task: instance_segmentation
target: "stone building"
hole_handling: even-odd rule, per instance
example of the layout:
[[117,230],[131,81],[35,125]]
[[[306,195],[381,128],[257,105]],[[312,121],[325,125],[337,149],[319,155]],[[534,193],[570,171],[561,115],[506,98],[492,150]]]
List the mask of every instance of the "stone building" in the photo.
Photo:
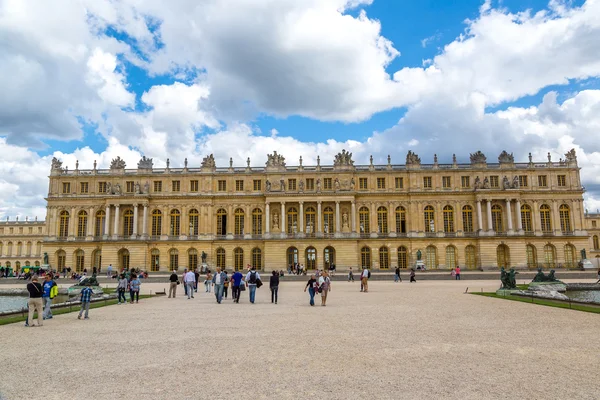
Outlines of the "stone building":
[[5,267],[11,267],[16,270],[26,266],[40,266],[43,259],[43,243],[46,238],[46,225],[45,221],[30,221],[27,219],[19,221],[18,219],[12,221],[8,219],[4,221],[0,221],[0,264]]
[[586,229],[589,235],[589,241],[586,248],[590,250],[587,251],[587,258],[591,260],[593,264],[596,268],[600,268],[600,211],[597,210],[596,213],[589,213],[586,211],[585,215]]
[[584,221],[583,194],[576,154],[573,149],[560,160],[532,161],[516,163],[512,155],[503,150],[496,163],[488,163],[483,152],[472,153],[468,164],[457,164],[455,155],[450,164],[439,164],[436,155],[432,164],[422,164],[418,155],[409,151],[404,164],[393,164],[389,155],[386,164],[354,165],[351,153],[343,151],[336,156],[333,165],[303,165],[301,157],[297,166],[288,166],[284,157],[276,152],[269,155],[265,167],[239,167],[217,167],[212,155],[205,157],[200,167],[171,168],[168,159],[166,168],[154,169],[152,159],[142,158],[136,168],[128,169],[121,158],[114,159],[109,169],[67,170],[58,159],[53,160],[47,202],[47,235],[43,244],[53,268],[71,267],[77,270],[103,265],[138,267],[153,271],[198,266],[204,251],[208,265],[239,269],[251,264],[261,269],[284,269],[289,263],[299,262],[309,269],[326,267],[332,262],[340,269],[365,266],[376,269],[415,266],[418,252],[429,269],[449,269],[457,265],[464,268],[533,267],[540,265],[559,267],[575,266],[580,258],[580,250],[589,247],[589,238]]

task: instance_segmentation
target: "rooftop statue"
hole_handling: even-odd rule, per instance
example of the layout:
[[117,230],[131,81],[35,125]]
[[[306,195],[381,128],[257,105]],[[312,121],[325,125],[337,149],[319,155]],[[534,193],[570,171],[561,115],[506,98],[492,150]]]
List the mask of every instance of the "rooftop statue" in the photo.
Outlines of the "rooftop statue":
[[268,159],[266,163],[266,167],[285,167],[286,165],[285,161],[285,157],[280,154],[277,153],[277,151],[274,151],[273,154],[269,154],[267,155]]
[[216,169],[216,164],[213,153],[203,158],[201,165],[201,168],[204,169]]
[[406,165],[420,165],[421,161],[421,160],[418,155],[410,150],[409,150],[406,157]]
[[143,156],[138,163],[138,169],[152,169],[153,167],[153,159],[151,158],[146,158],[146,156]]
[[110,165],[110,169],[125,169],[126,165],[125,161],[120,158],[120,156],[117,156],[116,158],[112,160]]
[[354,165],[354,161],[352,159],[352,153],[348,152],[344,149],[342,151],[335,156],[334,162],[334,166],[352,166]]
[[477,152],[473,153],[470,154],[470,159],[471,163],[486,163],[487,159],[485,155],[479,150]]
[[514,176],[513,179],[512,184],[512,188],[517,189],[520,187],[519,179],[518,176]]
[[507,153],[504,149],[501,154],[498,157],[499,164],[500,163],[514,163],[514,158],[513,153]]
[[55,170],[62,171],[62,161],[55,157],[53,157],[51,167],[52,170]]
[[506,189],[511,189],[511,184],[507,176],[504,176],[503,181],[503,188]]
[[479,176],[476,176],[474,183],[474,189],[480,189],[482,188],[482,184],[480,179]]
[[576,152],[574,148],[572,149],[566,153],[565,152],[566,161],[569,162],[576,162],[577,160]]

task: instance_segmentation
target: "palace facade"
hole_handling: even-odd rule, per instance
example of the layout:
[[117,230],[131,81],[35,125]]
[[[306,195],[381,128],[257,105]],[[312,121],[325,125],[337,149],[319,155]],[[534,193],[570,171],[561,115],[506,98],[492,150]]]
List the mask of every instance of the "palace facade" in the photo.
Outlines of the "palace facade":
[[[422,164],[417,154],[409,152],[403,165],[392,164],[391,157],[382,165],[354,165],[351,153],[343,151],[336,156],[333,165],[304,166],[301,157],[297,166],[287,166],[284,156],[275,153],[269,155],[265,167],[239,167],[218,168],[212,155],[205,157],[200,167],[169,168],[154,169],[152,160],[144,157],[135,169],[128,169],[121,158],[114,159],[109,169],[69,170],[58,160],[52,160],[43,251],[48,253],[51,266],[60,270],[65,266],[78,270],[99,266],[137,267],[151,271],[162,271],[199,265],[205,252],[207,265],[239,269],[251,264],[263,270],[283,269],[292,262],[303,263],[308,269],[323,268],[334,262],[339,269],[367,267],[375,269],[409,268],[415,265],[419,249],[427,269],[518,267],[575,267],[581,257],[581,250],[591,248],[583,202],[583,191],[575,150],[571,150],[562,160],[537,162],[515,162],[513,156],[503,151],[496,163],[488,163],[483,152],[472,153],[469,164],[448,163]],[[32,240],[31,251],[39,256],[38,242]],[[26,248],[27,241],[19,237],[12,241],[13,249],[17,240]]]
[[30,221],[27,219],[20,221],[17,219],[12,221],[8,220],[0,221],[0,265],[4,267],[11,267],[16,270],[29,266],[40,266],[43,258],[43,242],[47,238],[46,229],[46,222],[34,220]]

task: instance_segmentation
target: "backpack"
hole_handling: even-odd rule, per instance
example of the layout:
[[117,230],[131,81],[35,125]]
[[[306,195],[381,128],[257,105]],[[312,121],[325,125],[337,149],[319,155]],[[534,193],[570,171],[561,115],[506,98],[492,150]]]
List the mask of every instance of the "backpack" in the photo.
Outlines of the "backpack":
[[248,283],[251,284],[256,284],[257,278],[257,273],[255,271],[251,271],[250,276]]
[[371,278],[371,274],[370,270],[367,270],[368,274],[368,278],[370,279]]
[[54,284],[50,290],[50,299],[51,299],[55,298],[58,294],[58,286],[55,282]]

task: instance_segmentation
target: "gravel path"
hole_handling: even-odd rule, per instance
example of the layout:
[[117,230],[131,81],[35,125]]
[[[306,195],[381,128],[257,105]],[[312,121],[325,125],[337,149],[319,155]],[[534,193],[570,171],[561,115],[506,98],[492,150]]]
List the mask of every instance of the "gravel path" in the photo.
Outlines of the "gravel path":
[[[20,323],[0,327],[0,358],[3,371],[0,381],[0,399],[25,399],[107,398],[116,399],[272,399],[413,399],[418,398],[455,399],[546,398],[598,399],[597,372],[600,356],[597,344],[600,320],[598,315],[462,294],[470,282],[427,281],[415,284],[372,281],[369,293],[358,293],[359,283],[334,282],[326,307],[310,307],[301,283],[284,283],[280,288],[280,304],[271,305],[268,287],[259,288],[256,305],[249,304],[247,290],[240,304],[215,304],[213,294],[200,293],[191,301],[181,295],[177,299],[153,298],[134,305],[110,306],[90,311],[90,321],[78,321],[75,314],[57,316],[42,327],[25,329]],[[491,290],[497,288],[497,281],[477,281],[477,289]],[[164,284],[145,284],[144,290],[161,290]]]

